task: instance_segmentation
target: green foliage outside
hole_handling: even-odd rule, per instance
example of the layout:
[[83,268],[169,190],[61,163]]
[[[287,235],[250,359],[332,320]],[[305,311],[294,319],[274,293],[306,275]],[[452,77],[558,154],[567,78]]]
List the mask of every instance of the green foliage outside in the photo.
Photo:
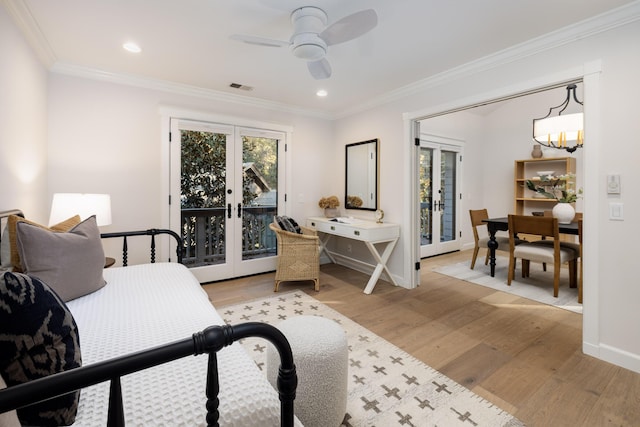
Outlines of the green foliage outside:
[[[209,132],[197,131],[181,131],[182,152],[181,161],[181,208],[203,208],[224,207],[226,199],[226,135]],[[267,138],[243,137],[243,161],[245,165],[254,163],[271,189],[277,190],[277,140]],[[243,174],[243,204],[248,205],[256,198],[257,194],[251,190],[252,181]]]
[[208,208],[225,206],[226,177],[226,135],[197,131],[181,131],[182,152],[181,159],[181,208]]

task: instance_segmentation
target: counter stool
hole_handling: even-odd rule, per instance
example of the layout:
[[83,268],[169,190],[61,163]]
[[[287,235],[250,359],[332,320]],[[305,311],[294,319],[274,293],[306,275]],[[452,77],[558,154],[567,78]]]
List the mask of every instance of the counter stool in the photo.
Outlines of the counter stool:
[[[296,415],[305,427],[339,427],[346,413],[348,376],[348,346],[345,332],[339,324],[332,320],[317,316],[295,316],[275,325],[286,337],[291,346],[298,379],[298,384],[294,406]],[[275,388],[280,359],[275,348],[269,343],[267,353],[267,378]]]

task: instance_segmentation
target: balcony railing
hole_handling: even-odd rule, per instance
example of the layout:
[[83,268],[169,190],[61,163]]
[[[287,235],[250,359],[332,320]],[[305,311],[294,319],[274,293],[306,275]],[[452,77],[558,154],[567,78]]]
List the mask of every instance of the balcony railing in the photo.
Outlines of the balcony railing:
[[[181,236],[183,240],[183,263],[191,267],[219,264],[225,262],[225,250],[226,246],[225,233],[227,209],[221,208],[190,208],[181,210]],[[242,260],[276,255],[276,236],[268,227],[277,211],[276,206],[262,207],[254,207],[248,206],[242,208]]]

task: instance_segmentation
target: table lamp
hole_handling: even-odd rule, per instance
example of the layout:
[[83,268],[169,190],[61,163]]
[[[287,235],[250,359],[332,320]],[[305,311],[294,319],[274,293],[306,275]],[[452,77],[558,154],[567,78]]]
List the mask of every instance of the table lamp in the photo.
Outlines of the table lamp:
[[71,193],[54,193],[49,221],[50,226],[61,222],[75,215],[79,215],[83,221],[92,215],[96,215],[96,221],[98,226],[104,226],[112,224],[110,194],[93,194]]

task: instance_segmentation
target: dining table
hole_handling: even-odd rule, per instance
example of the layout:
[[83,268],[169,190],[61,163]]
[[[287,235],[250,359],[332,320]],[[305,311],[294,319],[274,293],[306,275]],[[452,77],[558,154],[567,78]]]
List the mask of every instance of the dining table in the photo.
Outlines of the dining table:
[[[489,248],[489,253],[490,273],[491,277],[495,276],[496,255],[495,257],[496,249],[500,246],[496,239],[496,231],[508,231],[508,217],[498,217],[496,218],[491,218],[483,220],[487,225],[489,236],[489,241],[487,244]],[[558,224],[559,232],[563,234],[578,235],[579,233],[579,226],[577,222],[574,222],[566,224]]]

